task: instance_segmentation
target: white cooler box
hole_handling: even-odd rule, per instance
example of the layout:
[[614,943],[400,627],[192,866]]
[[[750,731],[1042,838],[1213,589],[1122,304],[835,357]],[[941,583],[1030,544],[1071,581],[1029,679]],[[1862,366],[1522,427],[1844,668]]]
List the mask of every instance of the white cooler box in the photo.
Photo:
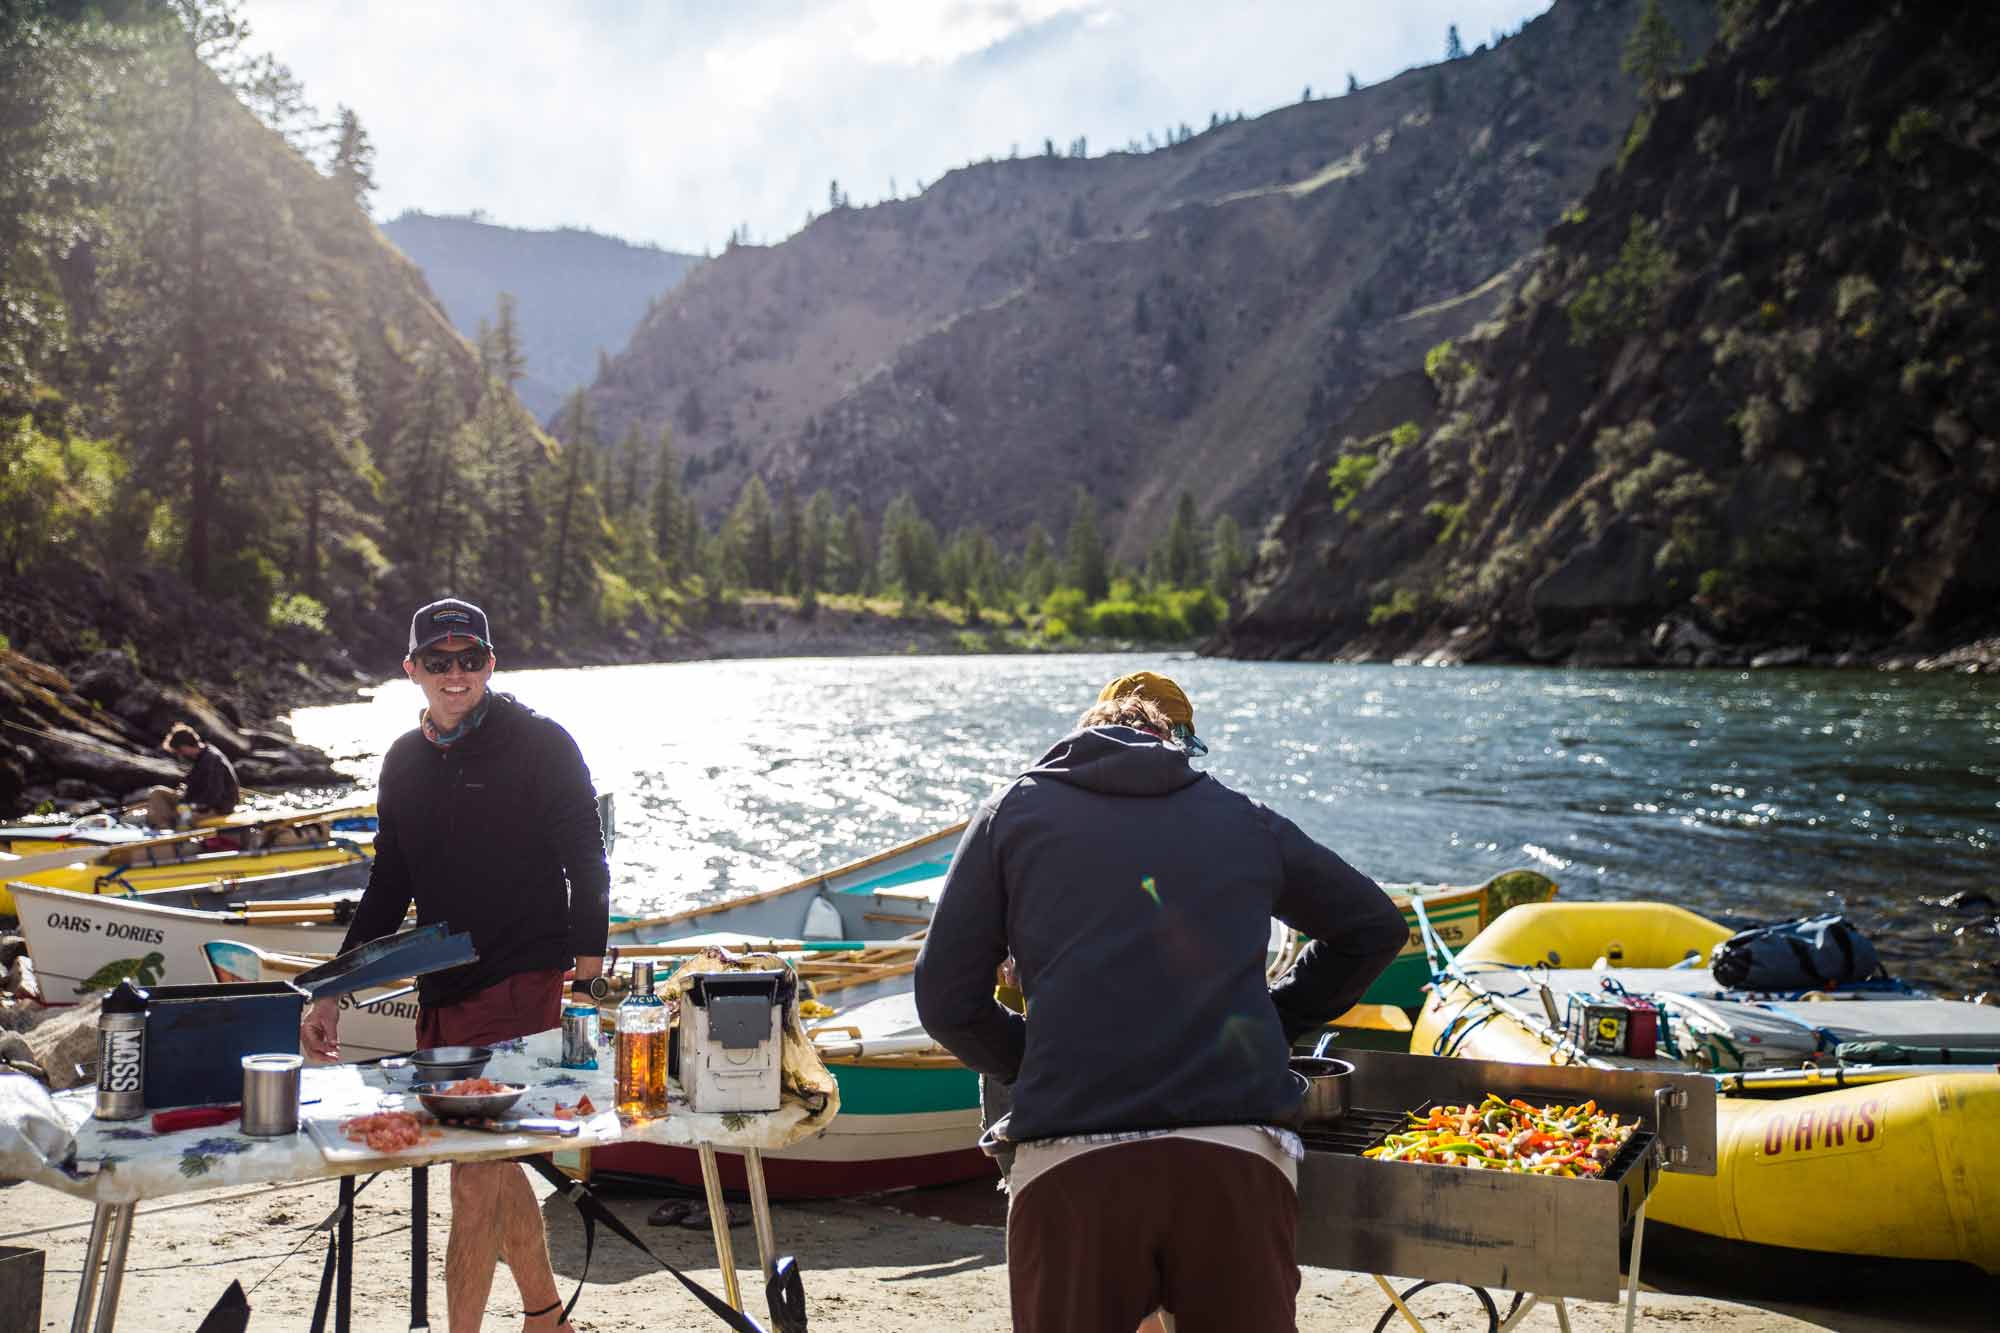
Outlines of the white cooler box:
[[781,1095],[783,1029],[786,1011],[796,995],[796,980],[787,970],[706,973],[690,979],[680,1018],[679,1073],[692,1110],[699,1113],[735,1111],[764,1112],[778,1109]]

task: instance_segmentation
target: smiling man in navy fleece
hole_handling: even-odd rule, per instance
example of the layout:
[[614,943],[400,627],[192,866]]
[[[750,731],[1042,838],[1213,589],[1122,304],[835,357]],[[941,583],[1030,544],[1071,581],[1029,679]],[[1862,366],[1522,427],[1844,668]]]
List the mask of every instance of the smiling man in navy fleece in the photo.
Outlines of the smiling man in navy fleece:
[[[1192,768],[1162,698],[1191,715],[1184,694],[1166,678],[1143,673],[1114,682],[1071,733],[973,815],[950,868],[916,968],[915,995],[925,1030],[978,1073],[1013,1085],[1007,1137],[1016,1143],[1007,1227],[1010,1294],[1016,1333],[1131,1329],[1158,1307],[1173,1313],[1179,1333],[1274,1333],[1295,1328],[1298,1119],[1302,1096],[1287,1068],[1288,1046],[1355,1002],[1406,942],[1403,915],[1377,885],[1277,814]],[[1273,989],[1264,976],[1273,915],[1313,938],[1296,967]],[[993,971],[1011,951],[1028,1005],[1025,1018],[994,1000]]]
[[[527,1035],[558,1026],[564,973],[573,966],[579,980],[599,974],[607,941],[609,875],[591,779],[577,745],[561,726],[488,687],[496,663],[486,615],[469,602],[448,598],[423,607],[413,618],[404,669],[426,698],[418,727],[398,738],[384,758],[378,798],[379,825],[371,874],[341,951],[397,931],[414,899],[419,924],[442,922],[470,934],[478,956],[472,963],[419,977],[418,1046],[481,1044]],[[528,1329],[564,1328],[541,1215],[522,1167],[512,1162],[453,1164],[453,1219],[446,1254],[446,1291],[451,1333],[479,1329],[498,1259],[504,1254],[519,1288]],[[310,1055],[337,1058],[338,1000],[320,1000],[306,1011],[300,1039]]]

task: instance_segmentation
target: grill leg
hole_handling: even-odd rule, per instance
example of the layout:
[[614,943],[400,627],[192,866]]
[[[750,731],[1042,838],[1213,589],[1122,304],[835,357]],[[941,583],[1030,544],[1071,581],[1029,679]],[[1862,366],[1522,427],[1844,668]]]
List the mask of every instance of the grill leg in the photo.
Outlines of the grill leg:
[[1626,1293],[1625,1333],[1632,1333],[1635,1326],[1637,1307],[1638,1284],[1641,1264],[1643,1238],[1645,1223],[1645,1205],[1643,1201],[1635,1214],[1633,1239],[1630,1256]]
[[1418,1319],[1388,1281],[1381,1274],[1374,1274],[1374,1279],[1410,1326],[1417,1333],[1428,1333],[1425,1327]]

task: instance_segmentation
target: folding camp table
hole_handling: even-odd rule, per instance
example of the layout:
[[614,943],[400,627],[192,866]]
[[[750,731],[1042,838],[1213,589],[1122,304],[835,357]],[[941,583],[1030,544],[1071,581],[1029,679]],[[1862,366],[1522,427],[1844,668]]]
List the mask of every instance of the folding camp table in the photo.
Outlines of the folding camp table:
[[744,1154],[760,1261],[768,1279],[776,1259],[760,1153],[814,1137],[832,1119],[838,1105],[807,1106],[788,1092],[779,1110],[766,1113],[695,1114],[679,1103],[660,1119],[623,1121],[614,1110],[611,1069],[573,1070],[559,1067],[560,1033],[554,1030],[498,1045],[484,1076],[529,1088],[510,1115],[549,1117],[557,1101],[572,1105],[585,1095],[597,1109],[570,1138],[452,1128],[416,1147],[384,1156],[345,1139],[338,1128],[346,1119],[384,1109],[422,1109],[408,1091],[410,1071],[345,1064],[303,1070],[301,1128],[296,1134],[271,1139],[245,1137],[236,1123],[155,1134],[148,1119],[118,1122],[92,1120],[93,1091],[85,1088],[54,1095],[54,1101],[77,1142],[69,1172],[21,1151],[0,1157],[0,1172],[94,1201],[96,1209],[71,1327],[73,1333],[113,1329],[136,1208],[144,1200],[218,1186],[340,1178],[341,1206],[336,1213],[335,1329],[345,1331],[351,1318],[352,1202],[356,1175],[391,1169],[413,1169],[413,1328],[425,1327],[425,1168],[439,1163],[505,1159],[627,1142],[646,1142],[699,1149],[717,1257],[729,1304],[743,1309],[715,1157],[717,1149]]

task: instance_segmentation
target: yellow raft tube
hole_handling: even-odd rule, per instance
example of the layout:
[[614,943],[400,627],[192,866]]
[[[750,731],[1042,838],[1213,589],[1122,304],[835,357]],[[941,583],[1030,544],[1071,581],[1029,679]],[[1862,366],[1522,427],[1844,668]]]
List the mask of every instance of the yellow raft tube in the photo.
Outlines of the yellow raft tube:
[[[31,850],[28,841],[0,855],[0,915],[17,915],[12,894],[4,886],[13,881],[78,892],[121,896],[145,891],[356,862],[373,855],[372,840],[337,837],[331,827],[336,818],[374,814],[372,804],[280,816],[210,820],[195,828],[141,841],[118,844],[64,842]],[[245,850],[204,851],[201,840],[220,834],[249,845]]]
[[[1753,1077],[1718,1074],[1718,1168],[1714,1177],[1664,1172],[1647,1208],[1654,1220],[1721,1238],[1839,1254],[1966,1262],[2000,1275],[2000,1069],[1874,1066],[1868,1073],[1849,1068]],[[1461,969],[1479,964],[1587,966],[1602,957],[1624,967],[1672,967],[1693,952],[1705,958],[1731,931],[1668,903],[1573,903],[1520,905],[1497,920],[1456,955]],[[1538,1014],[1513,1009],[1534,999],[1497,1003],[1464,982],[1449,977],[1435,986],[1413,1029],[1410,1051],[1427,1055],[1456,1040],[1453,1055],[1523,1063],[1566,1063],[1575,1057],[1557,1050]]]

